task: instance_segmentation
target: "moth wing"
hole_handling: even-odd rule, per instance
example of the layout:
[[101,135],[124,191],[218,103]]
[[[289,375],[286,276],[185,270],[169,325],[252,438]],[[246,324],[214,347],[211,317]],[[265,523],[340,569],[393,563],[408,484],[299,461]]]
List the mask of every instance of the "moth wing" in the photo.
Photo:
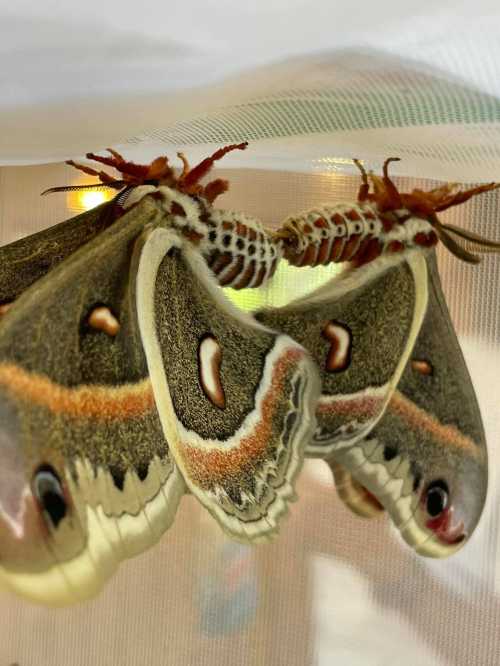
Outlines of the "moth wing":
[[316,411],[317,428],[307,448],[307,455],[326,458],[343,448],[348,448],[359,439],[367,435],[382,416],[401,376],[421,326],[427,303],[427,273],[425,260],[420,253],[410,253],[406,258],[385,256],[365,266],[344,272],[313,293],[282,308],[263,310],[255,315],[258,320],[275,329],[288,334],[310,352],[318,367],[321,379],[321,394]]
[[90,241],[112,224],[114,217],[114,202],[109,202],[36,233],[0,247],[0,305],[11,303],[27,288],[79,248]]
[[182,243],[173,231],[158,228],[151,231],[143,245],[137,278],[137,304],[141,333],[156,401],[166,438],[189,489],[214,516],[229,535],[244,541],[264,539],[277,531],[279,520],[294,495],[294,480],[301,466],[306,442],[310,439],[314,426],[314,406],[319,387],[316,369],[306,351],[289,337],[269,330],[232,305],[215,282],[202,258],[191,246]]
[[427,260],[429,271],[429,303],[420,333],[397,390],[394,394],[382,419],[369,436],[350,448],[338,451],[329,463],[333,469],[339,464],[344,465],[361,485],[366,487],[386,509],[405,540],[419,553],[427,556],[442,557],[452,554],[466,542],[477,525],[485,503],[488,476],[486,443],[479,408],[471,381],[449,314],[443,295],[435,257],[433,252]]
[[[165,218],[152,201],[144,200],[120,220],[75,252],[24,292],[0,321],[0,571],[7,584],[20,593],[45,603],[66,604],[94,595],[123,558],[136,554],[155,542],[170,524],[185,486],[173,460],[158,417],[138,327],[135,306],[135,277],[139,256],[132,250],[146,223],[155,224]],[[92,325],[91,317],[101,307],[101,319]]]
[[383,507],[375,497],[349,472],[345,466],[337,462],[334,458],[329,458],[328,463],[333,475],[336,493],[345,505],[352,512],[356,515],[363,518],[374,518],[380,516],[384,511]]

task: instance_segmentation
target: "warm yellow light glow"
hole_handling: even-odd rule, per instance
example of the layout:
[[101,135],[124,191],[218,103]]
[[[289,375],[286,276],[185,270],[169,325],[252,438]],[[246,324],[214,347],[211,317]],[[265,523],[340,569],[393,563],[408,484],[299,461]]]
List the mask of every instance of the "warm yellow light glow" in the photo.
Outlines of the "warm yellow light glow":
[[109,199],[109,197],[105,191],[101,190],[83,190],[78,192],[79,206],[80,207],[85,210],[88,210],[97,206],[103,203]]

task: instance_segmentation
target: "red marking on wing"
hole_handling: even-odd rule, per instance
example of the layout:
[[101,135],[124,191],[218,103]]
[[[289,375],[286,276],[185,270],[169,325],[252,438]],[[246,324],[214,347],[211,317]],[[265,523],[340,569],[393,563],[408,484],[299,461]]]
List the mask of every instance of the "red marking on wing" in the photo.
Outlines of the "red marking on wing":
[[435,533],[439,540],[444,543],[452,545],[462,542],[466,538],[464,521],[461,521],[456,525],[451,524],[453,513],[452,507],[444,509],[442,513],[436,517],[431,519],[426,522],[426,527]]

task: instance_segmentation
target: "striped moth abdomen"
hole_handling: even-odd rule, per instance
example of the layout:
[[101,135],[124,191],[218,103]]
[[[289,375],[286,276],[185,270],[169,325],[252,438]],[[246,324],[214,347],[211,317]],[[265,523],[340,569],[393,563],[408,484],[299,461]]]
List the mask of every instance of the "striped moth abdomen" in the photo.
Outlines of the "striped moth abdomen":
[[[500,244],[488,241],[466,231],[440,222],[436,213],[465,202],[473,196],[498,188],[500,184],[492,183],[461,191],[449,183],[429,191],[415,190],[409,193],[400,193],[388,175],[388,164],[395,159],[389,159],[384,163],[383,178],[365,172],[359,161],[355,160],[362,173],[362,183],[359,190],[357,202],[320,206],[310,211],[287,218],[277,232],[283,243],[283,254],[289,263],[298,266],[314,266],[342,262],[351,262],[355,265],[367,264],[383,254],[400,254],[412,249],[423,249],[432,248],[441,240],[452,253],[466,261],[477,263],[478,257],[466,250],[457,240],[464,239],[469,240],[477,251],[500,250]],[[374,189],[370,193],[370,180]]]
[[[195,246],[210,268],[221,286],[234,288],[259,287],[272,277],[281,258],[295,266],[312,266],[343,262],[359,265],[366,264],[383,255],[400,254],[412,249],[432,248],[440,240],[457,256],[467,261],[476,262],[478,258],[463,247],[462,239],[467,240],[478,251],[497,250],[500,246],[468,232],[440,222],[436,213],[466,201],[473,196],[499,187],[494,183],[460,191],[448,184],[427,192],[416,190],[409,193],[400,193],[388,175],[388,166],[392,159],[386,160],[381,178],[365,172],[359,161],[355,160],[363,175],[356,203],[324,205],[302,214],[290,216],[276,230],[266,229],[259,220],[240,212],[218,209],[213,206],[213,201],[229,187],[226,181],[216,179],[203,186],[199,181],[219,159],[232,150],[245,149],[247,143],[222,148],[191,169],[182,153],[183,170],[177,176],[165,157],[155,159],[149,166],[125,161],[116,151],[111,151],[111,157],[103,157],[90,153],[86,157],[118,169],[122,179],[116,179],[102,171],[68,162],[85,172],[98,176],[102,184],[119,189],[124,188],[115,205],[116,216],[134,206],[145,196],[153,197],[159,202],[173,227]],[[374,189],[370,193],[370,180]]]

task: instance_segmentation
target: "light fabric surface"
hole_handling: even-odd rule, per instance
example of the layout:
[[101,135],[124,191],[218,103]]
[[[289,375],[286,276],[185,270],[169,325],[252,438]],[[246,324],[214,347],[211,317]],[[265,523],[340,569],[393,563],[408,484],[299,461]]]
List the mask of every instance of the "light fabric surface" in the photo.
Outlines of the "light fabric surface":
[[[227,156],[220,174],[231,177],[232,188],[219,205],[243,209],[274,225],[287,214],[324,201],[352,199],[359,183],[349,159],[356,155],[376,169],[388,154],[404,158],[393,167],[403,188],[425,184],[422,178],[465,182],[500,179],[500,9],[497,2],[381,3],[304,1],[152,3],[140,7],[128,1],[71,5],[53,1],[36,6],[24,0],[0,9],[0,164],[0,241],[4,243],[75,214],[73,201],[63,196],[40,199],[38,193],[47,187],[73,182],[79,177],[61,165],[23,167],[14,165],[55,162],[112,144],[137,161],[183,149],[193,161],[227,142],[250,140],[249,150]],[[500,435],[500,259],[490,256],[478,267],[468,267],[441,251],[439,257],[446,296],[479,398],[490,451],[491,479],[486,512],[470,544],[450,560],[431,561],[414,556],[384,520],[364,521],[350,515],[335,496],[330,477],[320,463],[308,463],[301,477],[296,502],[276,544],[252,549],[229,543],[191,497],[183,500],[174,525],[156,549],[124,565],[99,599],[75,609],[56,611],[35,607],[6,595],[0,596],[0,665],[134,664],[324,664],[495,665],[500,663],[499,439]],[[500,241],[500,196],[494,192],[446,214],[449,221]],[[278,276],[281,282],[256,297],[273,303],[314,284],[318,277]]]

